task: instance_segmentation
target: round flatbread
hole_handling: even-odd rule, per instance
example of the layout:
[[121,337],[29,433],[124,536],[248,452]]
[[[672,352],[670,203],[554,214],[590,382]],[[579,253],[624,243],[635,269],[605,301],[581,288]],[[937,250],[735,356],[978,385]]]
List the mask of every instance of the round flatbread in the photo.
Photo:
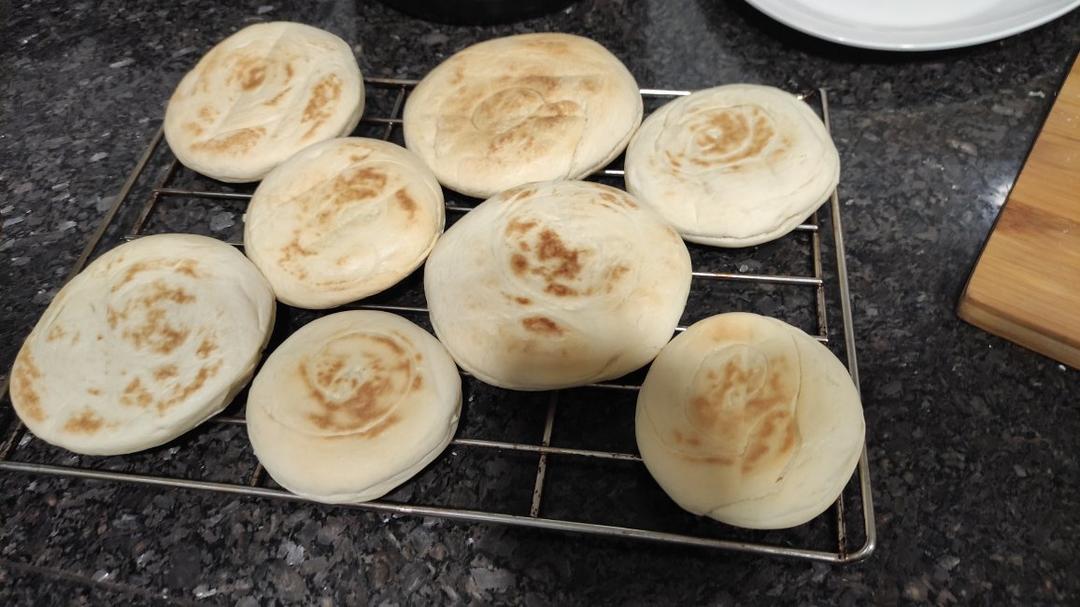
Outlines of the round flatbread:
[[508,190],[482,203],[452,226],[436,245],[425,267],[424,285],[434,331],[460,366],[489,384],[512,389],[539,390],[567,387],[619,377],[649,362],[673,334],[687,300],[691,278],[690,258],[682,239],[655,214],[622,191],[596,183],[569,181],[536,183]]
[[482,42],[460,51],[431,71],[410,94],[404,110],[404,132],[406,145],[429,165],[443,185],[470,196],[488,197],[506,189],[530,182],[560,179],[579,179],[601,168],[621,153],[642,119],[642,100],[634,78],[617,58],[593,40],[566,34],[544,33],[512,36]]
[[636,419],[637,444],[646,467],[667,494],[685,510],[737,526],[760,529],[786,528],[802,524],[824,512],[836,499],[852,475],[862,451],[864,436],[864,418],[858,393],[844,365],[825,347],[803,332],[778,320],[747,313],[728,313],[701,320],[671,341],[653,362],[638,397]]
[[329,32],[298,23],[276,22],[250,25],[217,44],[184,76],[167,105],[163,131],[172,151],[183,165],[210,177],[227,182],[258,181],[273,168],[308,145],[350,133],[358,123],[364,107],[364,87],[361,73],[349,44]]
[[420,471],[444,450],[456,431],[461,407],[461,379],[453,362],[440,343],[424,330],[399,316],[377,311],[346,311],[323,317],[300,328],[270,355],[251,386],[246,411],[248,434],[258,459],[275,481],[295,494],[326,503],[355,503],[379,498]]
[[204,236],[168,234],[143,237],[105,252],[61,289],[24,343],[11,371],[11,397],[16,412],[32,433],[45,441],[78,453],[104,455],[129,453],[160,445],[189,430],[223,409],[248,381],[271,333],[275,309],[272,290],[257,270],[236,248]]
[[414,155],[398,145],[372,139],[339,138],[308,147],[268,174],[255,192],[245,216],[245,252],[269,280],[278,298],[287,304],[308,308],[328,308],[363,298],[394,285],[421,265],[444,228],[445,210],[441,187],[429,169]]
[[743,247],[767,242],[786,234],[808,218],[835,190],[839,177],[839,154],[822,122],[810,107],[790,93],[768,86],[738,84],[707,89],[669,102],[647,118],[627,148],[625,171],[627,190],[662,214],[688,241],[723,247]]

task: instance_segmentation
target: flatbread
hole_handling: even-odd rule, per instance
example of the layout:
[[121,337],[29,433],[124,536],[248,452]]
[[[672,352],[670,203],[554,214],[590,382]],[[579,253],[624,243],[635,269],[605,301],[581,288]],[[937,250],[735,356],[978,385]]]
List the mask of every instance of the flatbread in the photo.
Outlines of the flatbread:
[[217,44],[184,76],[167,105],[163,131],[172,151],[185,166],[210,177],[227,182],[245,182],[259,180],[274,167],[308,145],[350,133],[358,123],[364,107],[364,87],[361,73],[348,43],[328,32],[298,23],[276,22],[250,25]]
[[491,385],[520,390],[556,389],[619,377],[649,362],[673,334],[686,303],[691,279],[690,258],[682,239],[655,214],[622,191],[596,183],[567,181],[530,184],[512,189],[483,202],[448,229],[431,254],[425,268],[425,291],[434,331],[460,366]]
[[759,529],[787,528],[804,523],[821,514],[834,502],[851,477],[862,451],[865,427],[860,397],[844,365],[825,347],[801,331],[778,320],[747,313],[727,313],[700,320],[670,342],[653,362],[639,395],[636,416],[637,445],[648,470],[668,495],[685,510],[733,525]]
[[824,125],[811,108],[791,94],[769,86],[738,84],[705,89],[669,102],[647,118],[627,148],[625,167],[626,189],[666,218],[688,241],[723,247],[746,247],[782,237],[808,218],[835,190],[839,177],[839,155]]
[[167,234],[144,237],[105,252],[61,289],[22,346],[11,373],[11,397],[16,412],[32,433],[45,441],[78,453],[104,455],[129,453],[160,445],[186,432],[223,409],[250,378],[271,333],[275,309],[272,290],[254,266],[238,250],[216,239],[193,235]]
[[340,138],[310,146],[271,172],[257,188],[245,215],[245,251],[271,283],[278,298],[287,304],[308,308],[331,308],[382,291],[406,277],[424,261],[444,227],[445,211],[442,190],[433,174],[416,156],[399,146],[374,139]]
[[621,153],[643,117],[642,101],[635,79],[617,58],[593,40],[567,34],[545,33],[512,36],[485,41],[460,51],[432,70],[410,94],[404,110],[405,144],[431,167],[442,184],[469,196],[488,197],[513,186],[536,181],[581,178],[605,166]]
[[249,437],[259,460],[278,484],[299,495],[326,503],[353,503],[377,499],[414,475],[443,451],[456,431],[461,405],[461,381],[456,368],[441,344],[423,329],[398,316],[378,311],[347,311],[319,318],[295,332],[269,356],[250,389],[246,412]]

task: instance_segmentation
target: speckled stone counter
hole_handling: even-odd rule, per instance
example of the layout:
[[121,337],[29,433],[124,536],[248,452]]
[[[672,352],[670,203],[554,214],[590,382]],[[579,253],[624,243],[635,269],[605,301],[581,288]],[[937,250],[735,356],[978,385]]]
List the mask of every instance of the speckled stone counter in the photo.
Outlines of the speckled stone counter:
[[[736,0],[585,0],[555,15],[509,26],[477,28],[427,24],[371,2],[219,3],[206,0],[167,2],[29,2],[3,10],[0,78],[0,369],[6,374],[20,342],[48,302],[157,126],[170,89],[206,48],[241,26],[259,20],[292,19],[329,29],[352,43],[367,75],[417,77],[467,43],[513,32],[557,30],[591,35],[622,58],[643,86],[693,88],[735,81],[761,82],[798,90],[820,85],[831,90],[834,134],[843,159],[843,204],[880,546],[865,564],[833,566],[420,518],[395,518],[306,504],[0,473],[0,604],[123,604],[159,601],[250,606],[268,604],[759,604],[1076,604],[1080,598],[1075,556],[1080,534],[1080,374],[959,322],[953,310],[960,288],[1080,41],[1080,12],[1018,37],[970,49],[922,55],[871,53],[824,44],[775,24]],[[167,447],[142,457],[179,475],[203,478],[229,473],[186,455]],[[197,450],[221,454],[238,427],[193,438]]]

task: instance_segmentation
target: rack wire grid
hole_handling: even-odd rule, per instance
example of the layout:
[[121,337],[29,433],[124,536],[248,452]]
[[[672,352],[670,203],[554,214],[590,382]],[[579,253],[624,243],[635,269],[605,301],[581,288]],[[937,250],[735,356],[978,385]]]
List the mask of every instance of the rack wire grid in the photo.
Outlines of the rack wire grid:
[[[619,380],[547,393],[525,393],[496,389],[465,375],[463,409],[458,435],[444,454],[419,475],[379,501],[343,506],[394,515],[417,515],[658,542],[686,546],[841,563],[860,561],[874,552],[876,537],[869,470],[865,447],[855,474],[835,504],[824,514],[794,530],[748,531],[685,513],[666,497],[647,473],[636,450],[633,429],[634,408],[643,370]],[[859,383],[839,203],[835,191],[826,205],[792,233],[772,243],[734,251],[688,244],[694,266],[691,294],[678,332],[694,321],[719,312],[745,310],[775,316],[799,326],[845,358],[856,387]],[[5,406],[10,428],[0,446],[0,470],[21,473],[129,483],[172,489],[204,490],[260,498],[305,501],[277,486],[256,461],[246,438],[242,392],[222,414],[169,444],[146,452],[118,457],[91,457],[72,454],[33,437]],[[242,213],[254,186],[221,183],[201,176],[180,165],[162,141],[160,127],[72,268],[68,280],[92,259],[112,246],[151,233],[176,231],[205,233],[242,248]],[[416,80],[367,77],[367,110],[355,134],[402,143],[401,109]],[[386,293],[343,307],[384,310],[401,314],[429,329],[420,270]],[[297,327],[330,311],[309,311],[279,305],[278,321],[268,352]],[[690,91],[641,89],[647,112]],[[819,88],[800,95],[830,127],[827,92]],[[447,192],[447,223],[467,213],[477,201]],[[621,186],[623,172],[618,161],[590,179]],[[823,263],[831,246],[834,265]],[[842,340],[829,329],[841,326]],[[2,400],[11,404],[6,385]]]

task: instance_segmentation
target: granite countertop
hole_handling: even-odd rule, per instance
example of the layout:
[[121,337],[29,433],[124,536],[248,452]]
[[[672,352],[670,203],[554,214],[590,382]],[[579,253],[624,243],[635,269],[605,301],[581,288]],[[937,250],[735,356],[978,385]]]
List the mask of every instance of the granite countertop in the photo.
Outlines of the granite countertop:
[[[108,604],[161,601],[204,604],[671,604],[893,604],[902,602],[1055,604],[1080,602],[1075,556],[1080,527],[1080,374],[958,321],[953,309],[961,286],[1080,42],[1080,11],[1023,35],[969,49],[912,56],[867,52],[822,43],[771,22],[737,0],[586,0],[553,15],[509,26],[459,27],[422,22],[371,2],[218,2],[184,0],[166,4],[122,2],[28,2],[5,14],[0,57],[0,369],[7,373],[19,344],[59,286],[124,179],[158,126],[165,100],[185,70],[213,43],[250,22],[279,19],[305,21],[350,40],[367,75],[417,77],[467,43],[513,32],[556,30],[592,36],[623,59],[642,85],[691,89],[734,81],[769,83],[796,91],[819,85],[831,91],[834,134],[845,166],[841,190],[877,512],[879,550],[864,564],[835,566],[412,517],[392,518],[340,508],[0,472],[0,604]],[[145,456],[150,464],[213,477],[199,460],[178,460],[165,448]]]

